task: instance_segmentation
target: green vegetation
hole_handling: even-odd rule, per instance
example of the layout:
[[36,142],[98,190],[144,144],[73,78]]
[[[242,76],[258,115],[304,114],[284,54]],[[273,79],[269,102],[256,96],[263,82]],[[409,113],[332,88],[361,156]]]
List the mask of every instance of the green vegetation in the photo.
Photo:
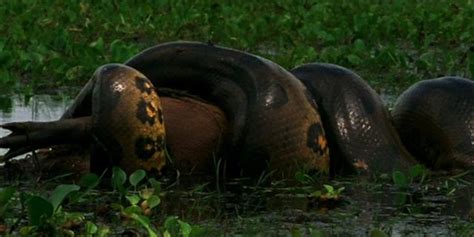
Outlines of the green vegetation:
[[[6,234],[28,236],[56,236],[60,235],[71,236],[79,235],[96,236],[106,236],[114,233],[109,226],[103,223],[94,223],[84,211],[72,212],[65,211],[65,205],[70,207],[77,203],[83,206],[94,198],[93,190],[100,182],[101,178],[94,174],[85,174],[78,183],[81,185],[71,184],[59,184],[49,195],[27,192],[18,190],[12,186],[0,188],[0,223],[3,228],[1,235]],[[202,233],[203,229],[198,227],[194,228],[189,224],[180,220],[175,216],[170,216],[165,219],[161,228],[152,224],[149,217],[160,203],[161,184],[153,178],[149,178],[147,184],[143,184],[145,180],[146,174],[144,170],[137,170],[128,177],[128,185],[125,172],[116,166],[113,170],[112,185],[120,195],[109,195],[113,198],[104,204],[114,212],[119,217],[115,226],[122,225],[136,231],[145,230],[148,236],[179,236],[187,237]]]
[[191,40],[208,42],[251,52],[268,58],[288,68],[304,63],[316,61],[334,63],[353,69],[377,87],[398,86],[405,87],[418,80],[447,75],[474,76],[474,4],[473,0],[459,1],[411,1],[407,0],[389,1],[362,0],[358,1],[334,1],[330,0],[314,1],[296,1],[288,0],[252,2],[240,0],[227,2],[208,0],[199,1],[179,0],[118,1],[100,0],[96,1],[4,0],[0,6],[0,80],[2,87],[24,92],[46,90],[66,85],[82,86],[98,66],[112,62],[122,62],[141,50],[159,43],[178,40]]
[[422,184],[428,174],[428,170],[423,166],[418,164],[413,166],[409,169],[407,174],[404,173],[400,171],[396,171],[392,172],[392,176],[393,182],[397,187],[402,189],[406,188],[411,184],[412,184],[419,179],[419,183]]
[[[242,179],[229,180],[219,188],[201,182],[191,181],[190,185],[179,186],[179,182],[186,183],[185,177],[175,180],[165,177],[159,180],[149,176],[141,169],[127,176],[121,168],[113,168],[109,179],[93,174],[86,174],[74,184],[59,177],[38,183],[31,180],[23,182],[1,180],[5,186],[0,188],[0,235],[15,236],[90,236],[131,235],[137,234],[147,236],[253,236],[257,235],[326,236],[354,235],[387,236],[396,233],[432,235],[436,233],[457,236],[473,236],[473,208],[471,199],[474,189],[472,172],[465,172],[455,176],[438,178],[426,175],[422,167],[415,166],[407,173],[393,172],[393,182],[386,174],[382,174],[380,179],[347,178],[330,181],[306,175],[307,180],[288,183],[280,181],[264,185]],[[418,219],[431,222],[419,222]]]
[[322,200],[339,200],[342,196],[342,191],[346,188],[344,187],[343,187],[336,189],[332,186],[326,184],[322,186],[326,189],[325,190],[324,192],[320,190],[316,191],[312,194],[313,196]]
[[[270,59],[289,69],[300,64],[318,61],[338,64],[353,69],[377,88],[404,88],[416,81],[446,75],[455,75],[473,78],[474,71],[474,1],[411,1],[407,0],[389,1],[362,0],[358,1],[326,0],[305,1],[287,0],[254,2],[241,0],[224,2],[215,0],[192,1],[187,0],[109,1],[2,0],[0,7],[0,91],[25,93],[54,92],[61,87],[81,87],[101,64],[122,62],[146,48],[161,43],[178,40],[203,41],[247,51]],[[116,234],[166,236],[277,235],[305,236],[362,235],[379,236],[419,234],[423,235],[472,236],[474,215],[472,171],[440,180],[430,176],[422,166],[415,166],[406,173],[397,171],[367,182],[366,178],[328,181],[301,172],[295,176],[296,184],[269,183],[264,175],[254,184],[230,180],[220,180],[180,187],[183,180],[170,181],[168,176],[158,181],[139,170],[128,176],[121,169],[113,168],[110,183],[95,174],[86,175],[78,182],[45,182],[9,183],[3,179],[0,191],[0,235],[69,235],[104,236]],[[411,217],[425,221],[419,223]]]

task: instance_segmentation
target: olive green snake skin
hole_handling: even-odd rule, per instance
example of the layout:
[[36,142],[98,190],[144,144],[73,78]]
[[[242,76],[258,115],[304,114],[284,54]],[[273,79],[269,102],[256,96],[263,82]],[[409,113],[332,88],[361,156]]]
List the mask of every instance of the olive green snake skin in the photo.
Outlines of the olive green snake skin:
[[[473,168],[474,152],[474,88],[472,80],[457,78],[446,78],[417,83],[400,97],[393,111],[393,119],[377,94],[356,74],[345,68],[329,64],[309,64],[300,66],[289,72],[269,60],[241,51],[195,42],[173,42],[155,46],[140,53],[123,64],[108,64],[100,67],[59,121],[47,123],[12,123],[1,126],[14,132],[8,136],[0,139],[0,147],[11,148],[4,158],[9,158],[36,148],[53,144],[83,142],[92,144],[91,168],[97,172],[113,165],[118,165],[130,172],[139,168],[159,172],[169,161],[166,152],[166,128],[159,96],[166,95],[166,91],[177,91],[194,96],[222,110],[228,122],[228,128],[218,154],[226,163],[228,173],[238,176],[258,176],[264,173],[270,173],[277,178],[292,177],[298,171],[312,171],[335,174],[387,172],[406,169],[418,161],[434,168]],[[65,131],[78,136],[62,140],[56,138],[66,135]],[[37,141],[36,145],[31,145],[31,141]]]
[[474,168],[474,82],[470,80],[457,77],[445,77],[417,83],[404,92],[398,99],[392,113],[395,127],[400,135],[405,146],[419,161],[431,168],[448,170],[455,168],[463,169],[470,168]]

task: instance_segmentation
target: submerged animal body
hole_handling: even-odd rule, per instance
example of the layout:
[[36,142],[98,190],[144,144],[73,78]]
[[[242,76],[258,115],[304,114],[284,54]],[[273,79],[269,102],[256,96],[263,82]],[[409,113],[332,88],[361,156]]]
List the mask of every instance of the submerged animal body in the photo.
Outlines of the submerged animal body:
[[423,163],[431,168],[438,169],[467,168],[474,169],[474,82],[467,79],[456,77],[444,77],[437,79],[422,81],[413,85],[402,94],[396,102],[392,112],[394,124],[406,148]]

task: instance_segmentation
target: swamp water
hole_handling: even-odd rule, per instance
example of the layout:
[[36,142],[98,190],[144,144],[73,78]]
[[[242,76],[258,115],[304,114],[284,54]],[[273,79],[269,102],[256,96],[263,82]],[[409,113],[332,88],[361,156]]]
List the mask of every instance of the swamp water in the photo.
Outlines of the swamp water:
[[[301,184],[293,187],[277,184],[262,186],[245,184],[238,180],[230,180],[217,189],[212,181],[206,186],[201,183],[190,185],[176,185],[167,189],[160,208],[160,215],[167,216],[176,215],[188,223],[205,227],[214,236],[219,235],[242,236],[369,236],[374,229],[381,230],[389,236],[474,236],[474,173],[458,176],[431,176],[423,182],[415,181],[403,189],[392,184],[391,173],[384,178],[367,180],[359,177],[320,181],[312,181],[311,185]],[[0,124],[15,121],[49,121],[58,119],[72,101],[68,96],[35,95],[30,97],[20,96],[0,97]],[[310,195],[316,190],[321,190],[324,182],[337,188],[346,187],[341,194],[343,200],[336,203],[320,204]],[[0,136],[5,136],[8,132],[0,129]],[[0,154],[6,153],[2,149]]]
[[[51,121],[59,119],[68,106],[72,103],[72,97],[63,95],[34,95],[32,96],[18,95],[6,97],[0,97],[0,124],[12,122],[29,121]],[[9,131],[0,128],[0,137],[8,135]],[[0,155],[5,153],[7,149],[0,149]]]

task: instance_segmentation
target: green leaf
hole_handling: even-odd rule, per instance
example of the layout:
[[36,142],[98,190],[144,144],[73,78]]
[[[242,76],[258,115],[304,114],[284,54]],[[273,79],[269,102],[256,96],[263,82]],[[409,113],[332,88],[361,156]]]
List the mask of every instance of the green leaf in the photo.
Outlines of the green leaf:
[[161,201],[161,200],[158,196],[154,195],[150,196],[147,200],[148,204],[151,209],[159,205]]
[[122,41],[118,39],[115,39],[110,45],[110,53],[112,57],[112,61],[119,62],[121,62],[125,60],[133,55],[133,50],[129,47]]
[[307,181],[307,176],[304,172],[298,171],[297,171],[294,176],[295,176],[295,180],[299,182],[304,183]]
[[418,164],[416,165],[415,165],[411,167],[410,166],[409,173],[411,178],[421,177],[423,174],[425,170],[424,169],[422,165]]
[[154,190],[153,194],[158,195],[160,194],[161,190],[161,183],[154,178],[150,178],[149,180],[148,178],[148,181]]
[[113,189],[119,190],[122,194],[125,190],[124,185],[126,181],[126,174],[121,168],[117,167],[113,167],[112,172],[112,186],[115,188]]
[[70,81],[75,81],[79,78],[84,75],[85,68],[83,66],[79,65],[71,67],[70,67],[66,72],[64,76],[66,77],[64,78]]
[[146,200],[150,198],[154,193],[154,192],[153,188],[149,189],[151,188],[146,188],[141,190],[140,189],[139,194],[141,198]]
[[96,232],[97,234],[98,227],[97,229],[97,225],[89,221],[87,222],[86,223],[86,235],[89,236],[93,236]]
[[403,173],[399,171],[394,171],[392,174],[392,178],[395,185],[399,187],[404,187],[408,186],[408,180],[404,173]]
[[327,191],[327,193],[334,193],[334,188],[330,185],[323,185],[324,187]]
[[120,204],[118,203],[111,203],[110,206],[112,209],[113,210],[119,211],[123,211],[124,207]]
[[189,237],[202,237],[209,236],[208,231],[207,229],[201,226],[195,225],[196,226],[192,226],[191,233],[190,232]]
[[191,225],[187,223],[180,220],[178,220],[179,225],[181,230],[181,233],[183,237],[189,237],[190,233],[191,233],[192,229]]
[[175,236],[179,235],[179,230],[178,217],[174,216],[170,216],[166,218],[164,224],[165,229],[169,232],[171,236]]
[[139,196],[137,195],[127,195],[126,197],[128,201],[129,201],[131,205],[137,205],[140,201],[141,200]]
[[33,226],[24,226],[20,228],[19,232],[20,236],[31,236],[35,233],[34,230],[37,229]]
[[104,49],[104,41],[102,37],[99,37],[97,40],[89,44],[89,46],[93,48],[98,50],[99,51],[103,51]]
[[291,227],[291,237],[301,237],[302,235],[301,231],[297,228],[293,227],[292,229]]
[[52,216],[54,209],[52,204],[47,200],[40,196],[30,196],[26,203],[29,221],[30,225],[37,226],[41,224],[44,219],[48,219]]
[[347,56],[348,61],[354,65],[358,65],[362,63],[362,61],[360,57],[354,54],[351,54]]
[[83,175],[80,180],[79,183],[80,186],[85,187],[89,189],[91,189],[95,187],[99,184],[99,178],[96,174],[90,173],[86,173],[88,174]]
[[321,196],[322,194],[323,193],[319,190],[314,192],[313,191],[312,196],[317,198]]
[[8,204],[8,203],[14,195],[14,194],[16,190],[14,187],[2,187],[4,188],[0,188],[0,208],[2,208],[6,205]]
[[355,49],[359,52],[365,51],[366,50],[365,47],[364,41],[361,39],[357,39],[356,41],[355,39],[354,45]]
[[102,176],[98,177],[97,175],[92,173],[88,173],[88,174],[83,175],[80,180],[79,183],[80,186],[86,188],[79,192],[78,192],[71,194],[69,201],[71,202],[75,202],[81,199],[85,196],[89,194],[89,192],[99,184]]
[[148,236],[153,237],[157,237],[158,235],[155,230],[153,230],[148,219],[144,216],[135,214],[132,214],[130,217],[135,220],[140,224],[147,230],[148,234]]
[[142,209],[140,207],[136,206],[128,206],[130,207],[126,207],[123,211],[126,215],[130,217],[134,214],[140,214],[142,213]]
[[143,180],[143,179],[146,175],[146,172],[144,170],[140,169],[138,170],[137,170],[133,173],[130,175],[129,180],[130,184],[135,187],[136,187],[139,182]]
[[326,233],[319,229],[316,229],[312,230],[311,228],[310,232],[310,236],[313,237],[325,237],[327,236]]
[[370,237],[388,237],[388,235],[384,233],[384,232],[379,229],[373,229],[370,233]]
[[106,237],[111,235],[110,232],[110,228],[106,226],[103,226],[98,229],[98,233],[95,235],[92,236],[102,237]]
[[13,80],[13,77],[11,75],[6,69],[0,68],[0,83],[5,83],[5,84]]
[[71,192],[76,191],[80,189],[80,186],[71,184],[60,184],[62,185],[58,185],[52,193],[49,199],[50,199],[51,203],[53,207],[53,210],[57,210],[58,207],[63,201]]

